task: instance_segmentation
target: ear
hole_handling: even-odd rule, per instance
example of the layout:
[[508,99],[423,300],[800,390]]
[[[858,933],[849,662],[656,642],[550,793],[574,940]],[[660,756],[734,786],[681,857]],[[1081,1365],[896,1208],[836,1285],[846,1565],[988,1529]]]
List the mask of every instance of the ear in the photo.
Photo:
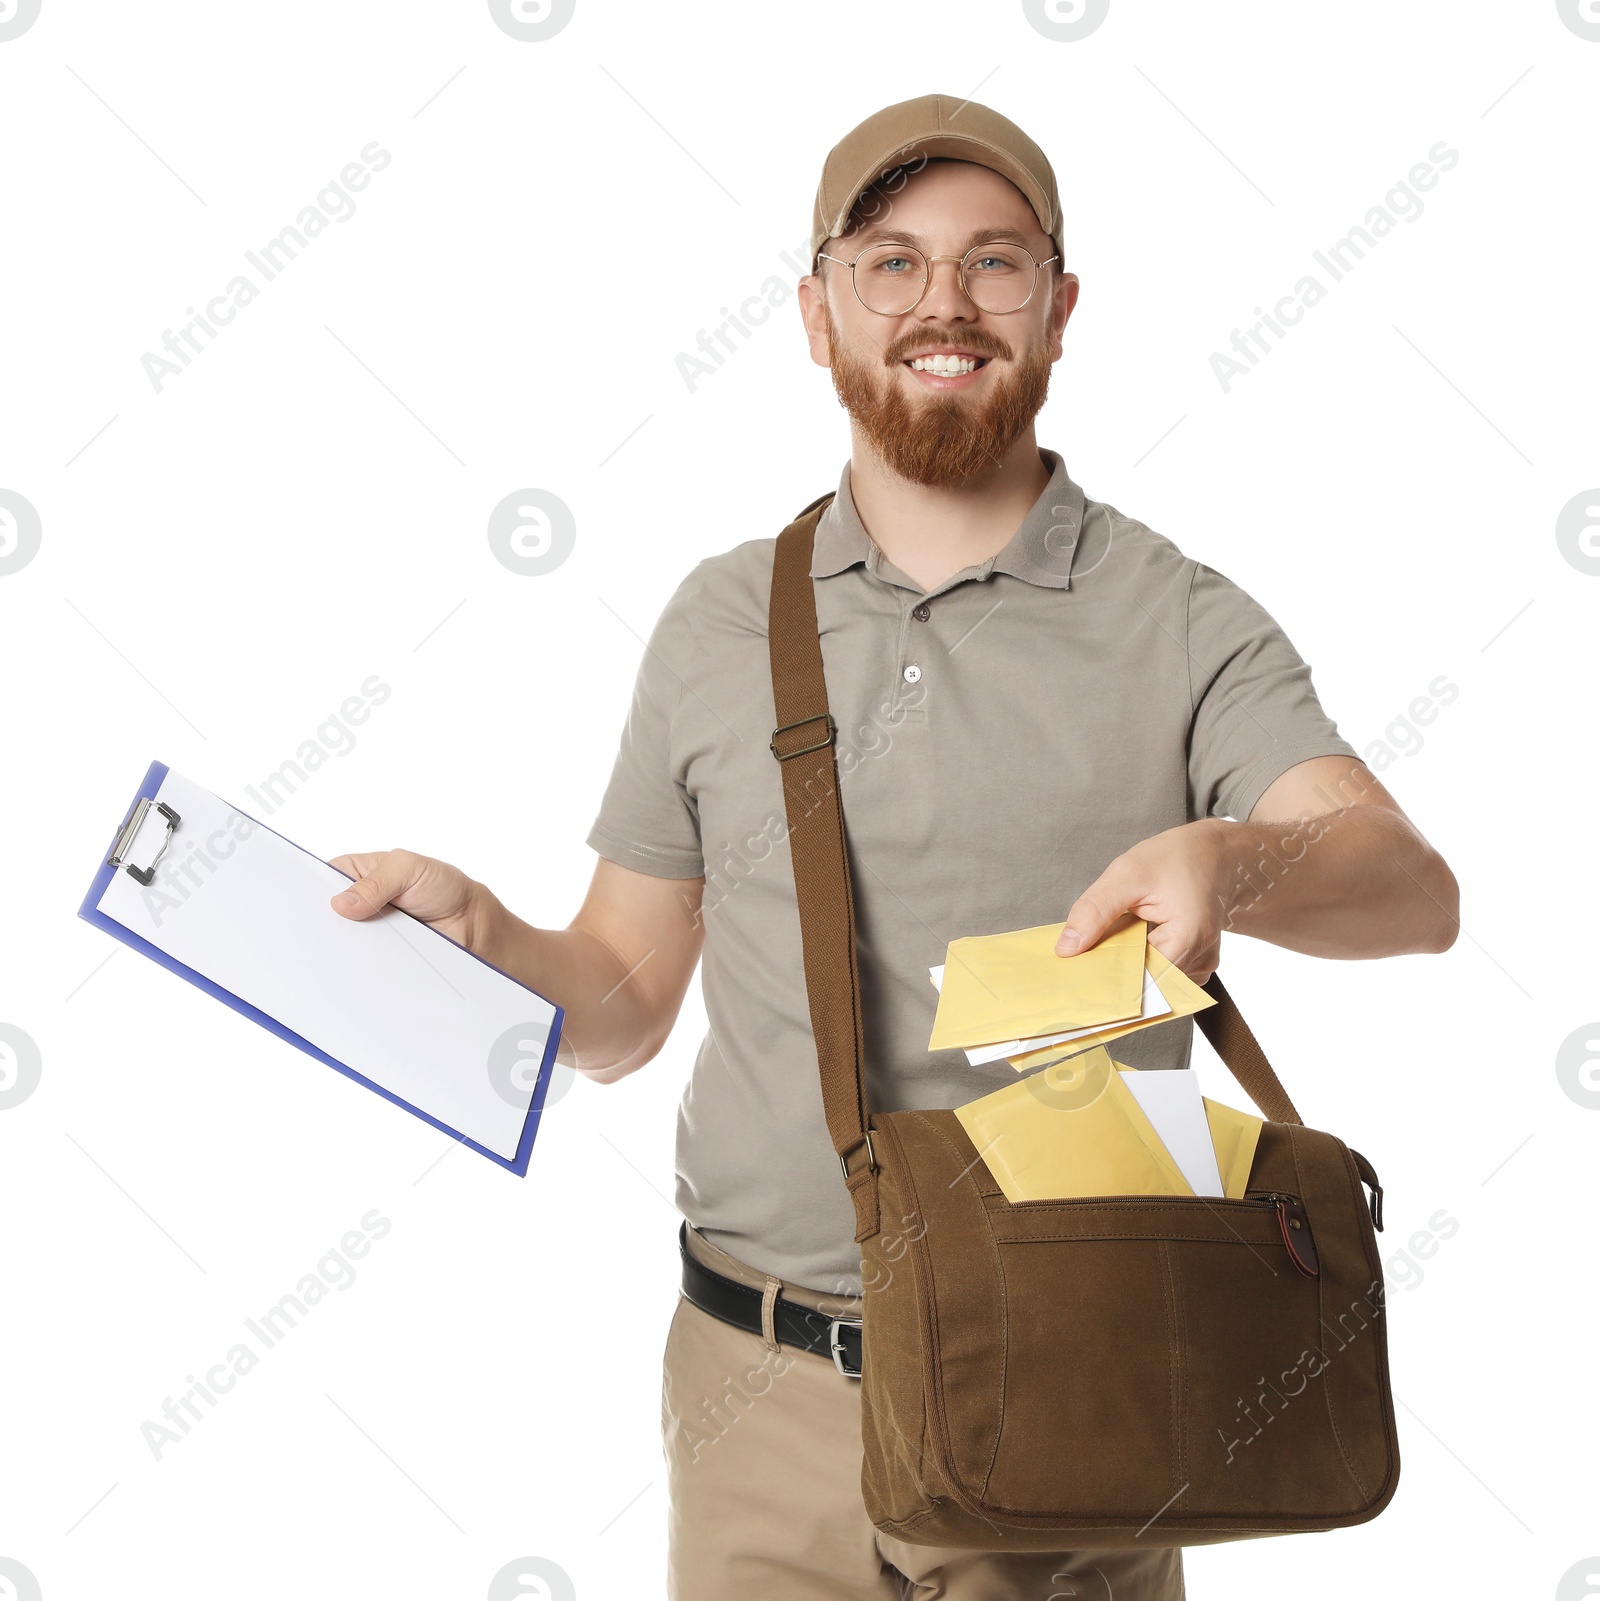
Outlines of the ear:
[[825,317],[826,282],[819,274],[808,274],[799,280],[798,291],[799,310],[806,333],[813,363],[826,368],[831,366],[829,343]]
[[1049,326],[1050,332],[1049,346],[1052,362],[1059,360],[1063,353],[1063,335],[1068,320],[1077,301],[1080,285],[1075,273],[1057,272],[1054,276]]

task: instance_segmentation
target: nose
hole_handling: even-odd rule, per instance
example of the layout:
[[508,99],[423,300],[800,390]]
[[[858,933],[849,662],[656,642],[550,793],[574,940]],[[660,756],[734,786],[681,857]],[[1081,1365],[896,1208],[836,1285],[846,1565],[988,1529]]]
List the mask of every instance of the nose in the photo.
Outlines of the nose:
[[928,282],[922,298],[915,309],[916,314],[926,320],[945,321],[971,321],[978,317],[978,309],[964,291],[961,284],[959,259],[941,258],[930,259]]

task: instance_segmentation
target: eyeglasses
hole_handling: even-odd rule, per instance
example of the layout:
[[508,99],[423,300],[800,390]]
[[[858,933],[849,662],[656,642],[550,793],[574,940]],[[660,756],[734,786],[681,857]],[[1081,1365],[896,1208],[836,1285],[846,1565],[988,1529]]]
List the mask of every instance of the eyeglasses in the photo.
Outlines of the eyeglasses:
[[982,311],[998,315],[1021,309],[1032,298],[1040,266],[1059,260],[1056,254],[1039,263],[1026,248],[1008,242],[977,245],[963,257],[943,256],[928,257],[912,246],[894,244],[871,246],[850,263],[819,251],[819,257],[850,267],[855,295],[866,309],[887,316],[903,315],[913,310],[927,292],[932,262],[956,260],[962,292]]

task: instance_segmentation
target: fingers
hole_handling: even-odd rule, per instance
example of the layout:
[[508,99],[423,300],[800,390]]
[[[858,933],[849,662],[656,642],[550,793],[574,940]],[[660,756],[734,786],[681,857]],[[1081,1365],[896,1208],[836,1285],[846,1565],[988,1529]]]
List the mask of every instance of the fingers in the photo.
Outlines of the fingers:
[[367,852],[341,855],[331,859],[329,864],[352,879],[358,878],[371,871],[390,852]]
[[394,850],[385,852],[352,854],[334,858],[330,864],[356,879],[350,888],[332,896],[330,904],[341,915],[357,920],[371,917],[404,892],[415,879],[417,859],[411,852]]
[[1113,893],[1113,888],[1103,874],[1101,879],[1087,889],[1071,907],[1065,924],[1056,942],[1055,951],[1057,955],[1070,955],[1089,949],[1115,928],[1125,926],[1129,919],[1126,897]]

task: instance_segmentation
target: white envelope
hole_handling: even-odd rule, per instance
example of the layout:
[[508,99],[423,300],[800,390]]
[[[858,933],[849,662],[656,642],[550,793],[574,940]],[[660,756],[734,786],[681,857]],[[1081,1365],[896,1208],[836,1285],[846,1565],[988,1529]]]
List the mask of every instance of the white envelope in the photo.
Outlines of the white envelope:
[[1195,1194],[1222,1197],[1225,1192],[1215,1154],[1213,1140],[1195,1069],[1160,1069],[1142,1070],[1122,1067],[1121,1076]]

